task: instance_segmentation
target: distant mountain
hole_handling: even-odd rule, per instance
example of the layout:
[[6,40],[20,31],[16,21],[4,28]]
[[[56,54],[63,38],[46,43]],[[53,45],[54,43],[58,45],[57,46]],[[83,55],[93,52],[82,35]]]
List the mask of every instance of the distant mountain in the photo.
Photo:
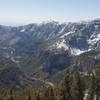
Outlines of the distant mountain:
[[16,27],[4,26],[0,25],[0,53],[1,57],[0,62],[0,70],[8,68],[15,67],[21,68],[22,72],[23,72],[29,76],[41,79],[50,79],[59,73],[66,69],[66,68],[77,69],[81,71],[85,71],[90,70],[90,69],[95,67],[95,65],[99,64],[100,60],[100,19],[98,19],[91,21],[87,22],[71,23],[64,23],[60,24],[60,23],[54,21],[46,23],[36,24],[32,24]]

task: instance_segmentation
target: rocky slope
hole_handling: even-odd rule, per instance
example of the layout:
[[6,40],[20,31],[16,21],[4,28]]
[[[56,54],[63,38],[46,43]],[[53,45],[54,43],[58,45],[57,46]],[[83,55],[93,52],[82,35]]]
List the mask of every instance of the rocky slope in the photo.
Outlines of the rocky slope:
[[17,66],[17,67],[21,68],[21,70],[30,76],[33,77],[41,79],[49,79],[53,77],[67,68],[75,69],[79,69],[81,71],[86,71],[90,69],[95,67],[96,64],[99,64],[100,60],[100,20],[98,19],[91,21],[87,22],[71,23],[63,23],[61,24],[57,22],[52,22],[37,24],[32,24],[16,27],[4,26],[0,25],[0,53],[1,57],[0,62],[0,70],[13,66],[13,67]]

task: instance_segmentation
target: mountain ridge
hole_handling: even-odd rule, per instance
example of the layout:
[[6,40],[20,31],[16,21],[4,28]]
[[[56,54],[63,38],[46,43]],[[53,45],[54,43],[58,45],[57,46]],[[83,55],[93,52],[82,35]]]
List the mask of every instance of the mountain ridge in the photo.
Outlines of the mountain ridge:
[[30,76],[34,78],[43,79],[53,79],[50,77],[53,77],[64,70],[68,68],[73,69],[77,69],[81,71],[87,71],[95,67],[96,64],[99,64],[100,56],[100,19],[98,19],[91,21],[87,22],[73,23],[63,23],[59,24],[58,22],[52,22],[37,24],[32,24],[21,26],[15,27],[5,26],[1,26],[0,24],[0,54],[3,58],[4,59],[8,59],[8,65],[4,64],[7,61],[3,59],[0,63],[1,66],[0,69],[5,68],[7,68],[12,65],[14,67],[16,66],[21,68],[21,70]]

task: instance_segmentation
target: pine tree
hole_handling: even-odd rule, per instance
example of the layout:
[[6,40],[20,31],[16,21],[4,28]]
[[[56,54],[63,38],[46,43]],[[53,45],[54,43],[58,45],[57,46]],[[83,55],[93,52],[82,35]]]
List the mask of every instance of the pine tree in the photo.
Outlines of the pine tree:
[[39,94],[36,96],[36,100],[41,100],[41,98]]
[[96,90],[96,80],[95,76],[93,72],[91,72],[91,78],[90,82],[91,80],[89,90],[87,98],[87,100],[94,100],[94,98]]
[[28,100],[32,100],[30,94],[28,97]]
[[13,90],[11,88],[10,93],[10,97],[6,100],[14,100],[13,95]]
[[96,83],[96,99],[99,100],[100,98],[100,65],[96,67],[95,71]]
[[84,82],[83,82],[79,73],[80,72],[75,72],[75,74],[73,76],[73,80],[71,90],[71,94],[72,100],[83,100],[84,96],[85,86],[84,87]]
[[65,77],[63,81],[60,86],[59,93],[60,91],[59,96],[60,100],[71,100],[71,83],[72,85],[71,73],[68,69],[65,74]]
[[50,86],[44,91],[43,98],[43,100],[55,100],[55,97],[53,88]]

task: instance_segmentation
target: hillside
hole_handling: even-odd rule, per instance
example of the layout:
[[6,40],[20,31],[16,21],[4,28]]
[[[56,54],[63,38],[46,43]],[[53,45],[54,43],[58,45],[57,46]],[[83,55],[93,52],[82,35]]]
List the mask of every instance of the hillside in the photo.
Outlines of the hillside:
[[[57,77],[61,75],[62,75],[63,71],[67,69],[71,69],[78,70],[82,72],[88,71],[95,67],[95,66],[100,64],[100,19],[96,19],[91,21],[86,22],[72,23],[64,23],[60,24],[60,23],[54,21],[45,23],[37,24],[32,24],[21,26],[16,27],[6,26],[0,25],[0,69],[0,73],[2,73],[1,71],[4,70],[8,69],[6,75],[9,71],[10,69],[10,73],[13,73],[12,67],[17,68],[15,67],[20,68],[21,71],[27,76],[31,78],[34,78],[44,80],[50,80],[54,81],[56,76]],[[1,78],[6,78],[4,74],[1,74]],[[11,75],[8,76],[9,82],[11,79]],[[22,73],[21,76],[23,76]]]

